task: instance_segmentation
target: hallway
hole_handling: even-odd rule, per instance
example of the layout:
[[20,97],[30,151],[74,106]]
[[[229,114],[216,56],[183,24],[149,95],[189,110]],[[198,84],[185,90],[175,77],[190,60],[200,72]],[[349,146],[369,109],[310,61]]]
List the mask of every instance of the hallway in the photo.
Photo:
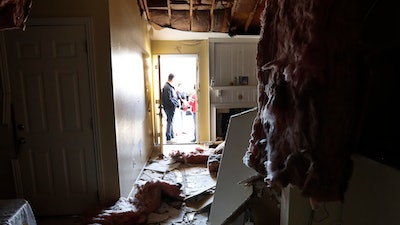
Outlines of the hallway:
[[114,205],[103,209],[92,214],[84,216],[81,224],[141,224],[145,221],[146,224],[189,224],[202,225],[207,224],[208,216],[211,204],[213,201],[217,178],[215,174],[210,173],[206,161],[194,164],[184,162],[168,154],[177,151],[189,154],[201,146],[190,144],[185,145],[168,145],[165,149],[165,154],[153,155],[149,160],[136,181],[129,196],[120,198]]

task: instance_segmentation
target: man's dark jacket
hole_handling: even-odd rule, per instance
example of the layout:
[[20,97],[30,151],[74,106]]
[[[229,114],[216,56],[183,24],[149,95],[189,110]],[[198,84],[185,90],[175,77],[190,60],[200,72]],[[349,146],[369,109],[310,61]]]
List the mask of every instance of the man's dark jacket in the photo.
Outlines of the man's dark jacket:
[[171,110],[176,108],[180,106],[179,100],[178,100],[175,88],[169,83],[167,81],[162,90],[162,104],[164,109],[167,110]]

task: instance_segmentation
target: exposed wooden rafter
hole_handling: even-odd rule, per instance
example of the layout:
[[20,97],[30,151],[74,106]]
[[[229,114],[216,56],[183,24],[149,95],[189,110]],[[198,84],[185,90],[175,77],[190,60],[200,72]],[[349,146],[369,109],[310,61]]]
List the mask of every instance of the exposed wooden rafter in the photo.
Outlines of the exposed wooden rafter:
[[172,18],[171,3],[170,1],[172,0],[167,0],[168,15],[169,21],[169,23],[171,26]]
[[248,32],[252,34],[259,32],[260,28],[259,16],[266,0],[180,0],[136,0],[142,11],[146,13],[147,20],[157,29],[161,29],[166,27],[180,30],[196,32],[217,32],[233,34],[245,34]]
[[249,13],[248,17],[245,24],[244,31],[244,32],[248,32],[248,29],[250,25],[253,20],[254,16],[259,5],[262,1],[265,1],[263,0],[257,0],[257,2],[255,4],[251,13]]
[[215,4],[215,0],[213,0],[211,1],[210,14],[210,31],[213,31],[214,29],[215,22],[214,15]]
[[189,30],[192,30],[193,26],[193,0],[190,0],[189,14],[189,18],[190,24]]
[[237,4],[237,0],[234,0],[231,10],[231,17],[233,17],[236,10]]
[[148,5],[147,4],[147,0],[139,0],[140,5],[143,10],[144,8],[145,13],[146,11],[146,16],[149,22],[150,20],[151,22],[151,15],[149,11]]

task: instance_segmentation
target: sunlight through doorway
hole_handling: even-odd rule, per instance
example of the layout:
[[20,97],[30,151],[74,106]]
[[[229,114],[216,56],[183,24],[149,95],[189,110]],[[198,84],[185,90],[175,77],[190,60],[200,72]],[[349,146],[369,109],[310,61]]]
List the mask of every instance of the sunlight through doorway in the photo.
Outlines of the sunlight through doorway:
[[[177,55],[160,55],[159,69],[160,71],[160,90],[167,81],[167,77],[172,72],[175,76],[173,84],[176,90],[183,93],[182,99],[188,101],[191,94],[196,93],[197,82],[198,78],[197,55],[189,54],[181,54]],[[195,124],[196,120],[190,109],[184,110],[177,108],[175,113],[173,126],[175,137],[169,144],[193,144],[197,139],[195,129]],[[161,122],[162,126],[162,134],[163,143],[167,144],[165,135],[166,119],[165,111],[161,110],[162,112]]]

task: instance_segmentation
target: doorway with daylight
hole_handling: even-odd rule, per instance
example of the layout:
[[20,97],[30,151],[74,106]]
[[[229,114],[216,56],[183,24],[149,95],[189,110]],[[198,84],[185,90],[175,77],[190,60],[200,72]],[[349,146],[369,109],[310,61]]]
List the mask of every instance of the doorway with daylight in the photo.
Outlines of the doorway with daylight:
[[[161,90],[167,81],[169,73],[176,75],[172,83],[181,99],[182,106],[188,106],[188,103],[192,94],[197,94],[198,86],[198,56],[194,54],[170,54],[166,55],[158,55],[159,75],[159,85],[158,89]],[[165,130],[167,124],[165,110],[160,110],[161,138],[163,144],[195,144],[197,139],[196,124],[197,117],[196,115],[190,107],[181,107],[176,109],[173,121],[174,138],[168,142],[166,141]]]

